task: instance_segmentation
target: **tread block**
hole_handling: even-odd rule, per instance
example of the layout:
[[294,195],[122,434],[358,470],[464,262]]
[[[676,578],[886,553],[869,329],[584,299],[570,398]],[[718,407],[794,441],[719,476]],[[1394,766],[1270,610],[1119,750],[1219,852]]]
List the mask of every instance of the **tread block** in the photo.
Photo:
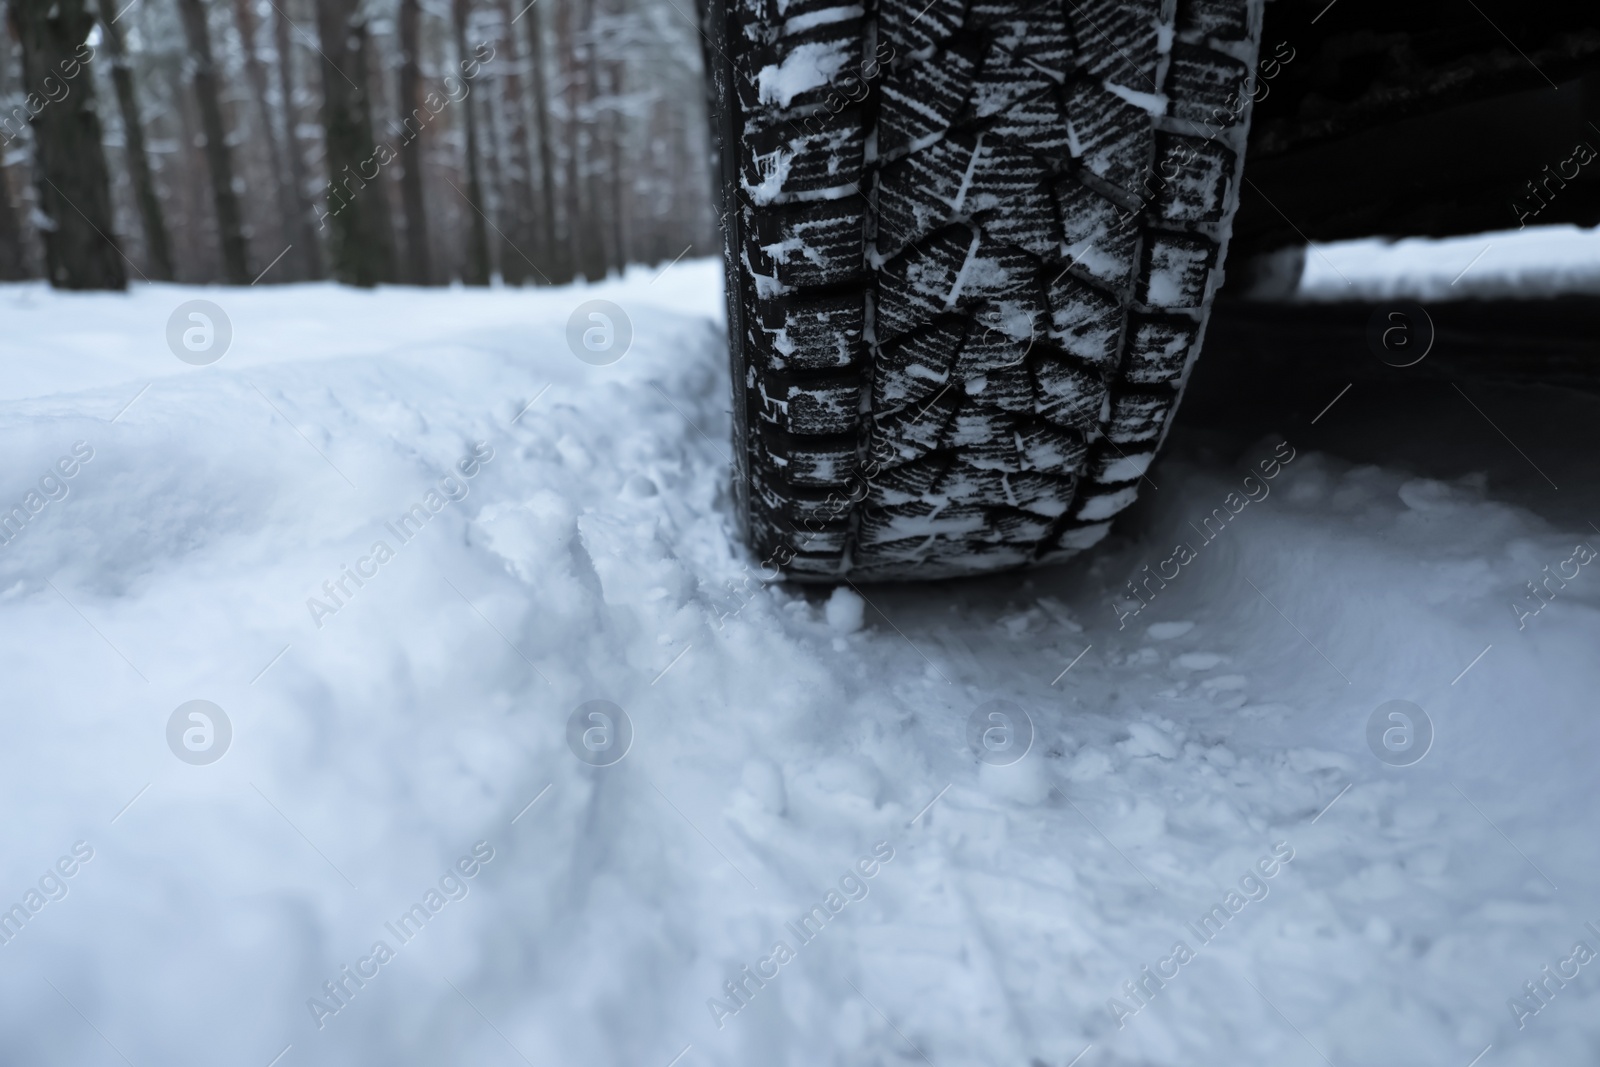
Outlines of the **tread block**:
[[1167,224],[1181,226],[1215,223],[1221,219],[1227,205],[1229,191],[1235,168],[1235,156],[1231,150],[1213,140],[1183,135],[1161,133],[1157,135],[1157,153],[1156,176],[1152,181],[1156,191],[1152,201],[1157,217]]
[[729,9],[746,27],[749,40],[764,40],[795,36],[815,29],[820,26],[864,17],[865,11],[859,0],[730,0]]
[[1156,454],[1155,448],[1150,447],[1129,451],[1116,448],[1112,442],[1105,442],[1103,446],[1096,449],[1087,466],[1087,473],[1091,480],[1105,485],[1139,480],[1146,474]]
[[806,557],[819,567],[818,573],[836,573],[840,571],[844,553],[849,542],[851,530],[848,524],[839,524],[831,527],[797,528],[788,532],[784,540],[795,552],[798,557]]
[[1031,552],[1029,548],[1006,544],[974,540],[964,541],[949,537],[941,537],[930,543],[927,554],[927,566],[934,576],[974,573],[975,569],[986,572],[1018,567],[1028,562]]
[[1016,428],[1019,421],[1015,415],[998,409],[965,405],[957,412],[950,436],[950,447],[956,449],[961,466],[993,471],[1021,471],[1022,460],[1015,447]]
[[930,0],[928,6],[920,11],[914,10],[914,5],[884,4],[879,11],[879,35],[894,51],[895,56],[917,53],[949,40],[964,24],[966,12],[966,0]]
[[1086,170],[1136,197],[1145,182],[1152,156],[1154,142],[1150,115],[1097,83],[1079,80],[1068,91],[1067,111],[1076,142],[1073,155]]
[[1172,115],[1214,127],[1230,127],[1239,121],[1243,108],[1243,93],[1250,69],[1238,60],[1210,49],[1177,43],[1173,47],[1166,89]]
[[844,572],[842,557],[843,550],[842,543],[837,554],[827,555],[815,555],[800,553],[794,556],[786,569],[794,574],[804,574],[819,577],[842,576]]
[[1014,505],[1035,515],[1057,518],[1066,513],[1076,492],[1077,477],[1069,473],[1064,476],[1035,472],[1023,472],[1005,475],[1010,497]]
[[[981,68],[973,89],[973,114],[979,118],[998,113],[1016,100],[1036,95],[1064,82],[1072,66],[1072,43],[1058,0],[1047,0],[1043,3],[1004,5],[981,3],[973,7],[971,21],[984,23],[989,31]],[[983,9],[993,10],[992,19],[979,14]]]
[[756,277],[757,291],[779,287],[787,288],[829,285],[858,277],[864,271],[865,239],[859,196],[791,205],[759,212],[745,208],[746,264]]
[[1187,363],[1188,355],[1198,333],[1198,325],[1192,320],[1178,316],[1166,316],[1135,312],[1130,314],[1127,343],[1122,362],[1122,379],[1130,384],[1147,385],[1175,383],[1181,376]]
[[1039,360],[1034,370],[1036,386],[1036,411],[1056,426],[1081,432],[1093,428],[1098,422],[1108,394],[1106,386],[1100,375],[1064,359]]
[[[992,380],[994,374],[1008,374],[1014,370],[1026,367],[1029,354],[1034,346],[1032,338],[1012,339],[1007,332],[977,323],[960,351],[955,368],[955,375],[965,384],[980,376]],[[970,393],[974,388],[981,392],[986,386],[985,382],[975,386],[966,385]]]
[[1063,349],[1105,372],[1113,369],[1119,359],[1125,312],[1115,297],[1063,271],[1050,286],[1049,303],[1051,310],[1050,338]]
[[1158,49],[1160,4],[1157,0],[1075,0],[1068,13],[1076,43],[1077,68],[1097,77],[1105,77],[1139,91],[1153,91],[1160,54]]
[[953,225],[940,230],[930,239],[911,248],[885,265],[881,272],[876,322],[880,342],[904,334],[948,310],[988,303],[1001,309],[1001,321],[1024,332],[1039,303],[1036,287],[1037,260],[1018,249],[1002,244],[965,225]]
[[984,134],[948,138],[885,167],[880,178],[878,202],[880,208],[877,248],[880,254],[893,255],[923,236],[951,222],[976,216],[984,231],[998,243],[1011,244],[1043,257],[1059,248],[1053,209],[1043,186],[1048,172],[1031,152]]
[[1031,547],[1049,535],[1054,524],[1053,519],[1021,510],[1006,509],[997,511],[992,514],[995,539],[1002,543]]
[[1054,182],[1053,193],[1060,215],[1066,252],[1083,272],[1119,293],[1128,285],[1134,271],[1140,226],[1138,214],[1120,207],[1067,174]]
[[1153,441],[1158,438],[1175,403],[1176,394],[1171,392],[1150,392],[1146,393],[1126,393],[1112,398],[1110,418],[1105,427],[1106,438],[1126,450],[1128,443]]
[[1030,151],[1039,161],[1054,171],[1062,169],[1072,154],[1072,130],[1067,121],[1070,113],[1062,91],[1052,84],[1048,91],[1013,102],[987,121],[987,128],[995,137]]
[[923,548],[929,543],[928,538],[910,538],[867,545],[858,537],[854,558],[853,574],[863,581],[888,581],[925,575],[927,570],[919,564],[924,556]]
[[849,529],[847,524],[841,526],[804,531],[794,535],[795,547],[801,549],[805,555],[819,563],[826,561],[832,562],[831,570],[836,571],[849,539]]
[[874,410],[883,412],[928,399],[943,389],[948,381],[967,330],[967,323],[957,316],[945,315],[939,317],[931,324],[881,346],[875,370],[873,398]]
[[913,538],[925,539],[941,536],[954,539],[958,545],[969,536],[981,533],[988,523],[984,509],[975,505],[950,503],[946,504],[910,504],[894,509],[863,508],[859,536],[861,545],[884,545]]
[[1075,43],[1062,0],[1029,0],[1013,5],[1015,9],[989,17],[979,14],[984,5],[983,0],[974,0],[969,21],[989,26],[1000,46],[1033,70],[1045,72],[1058,84],[1063,82],[1075,67]]
[[1057,19],[1061,20],[1061,0],[970,0],[966,22],[967,26],[973,28],[993,28],[1036,13],[1042,9],[1048,9]]
[[837,85],[856,77],[865,65],[865,20],[859,18],[819,25],[803,33],[774,43],[758,42],[733,54],[734,85],[743,115],[759,126],[791,121],[797,114],[828,107],[829,97],[838,97]]
[[802,540],[807,533],[831,527],[843,528],[848,526],[848,516],[854,502],[844,489],[826,490],[786,487],[785,495],[773,509],[774,513],[784,515],[799,534]]
[[1083,437],[1076,431],[1063,429],[1042,421],[1035,421],[1020,428],[1017,434],[1017,449],[1023,460],[1022,469],[1056,474],[1075,473],[1081,469],[1088,450]]
[[1061,251],[1056,212],[1049,193],[1041,183],[1016,192],[1004,200],[996,199],[993,204],[980,210],[975,220],[997,243],[1010,245],[1041,258],[1053,258]]
[[950,466],[949,456],[930,456],[880,473],[870,484],[867,499],[871,505],[881,508],[893,508],[914,503],[920,506],[926,503]]
[[967,226],[952,225],[941,229],[924,242],[910,248],[884,265],[880,275],[880,286],[876,323],[880,343],[910,331],[953,307],[957,297],[956,282],[969,255],[977,250],[977,235]]
[[1158,232],[1147,237],[1142,268],[1136,292],[1137,299],[1148,306],[1164,308],[1200,308],[1203,303],[1207,284],[1217,251],[1216,247],[1209,239],[1189,234]]
[[975,42],[961,41],[925,59],[914,58],[884,74],[880,92],[879,151],[884,158],[893,158],[946,133],[965,110],[978,65]]
[[966,377],[961,385],[969,403],[977,403],[1003,411],[1014,413],[1031,413],[1033,409],[1033,386],[1030,371],[1020,362],[1011,366],[981,371]]
[[1177,16],[1177,30],[1180,34],[1205,36],[1227,41],[1243,41],[1248,35],[1247,8],[1235,0],[1184,0],[1179,5]]
[[1048,336],[1050,326],[1049,311],[1039,286],[1031,285],[978,305],[972,311],[972,327],[968,332],[957,363],[958,370],[967,374],[989,370],[998,370],[1025,365],[1029,352]]
[[789,433],[803,435],[835,435],[853,433],[859,422],[860,388],[859,383],[835,383],[808,385],[790,383],[773,405],[778,415],[772,420]]
[[791,125],[776,126],[750,132],[741,178],[744,190],[755,204],[764,205],[780,201],[795,194],[858,185],[862,176],[866,131],[860,110],[852,109],[835,115],[824,112],[820,122],[815,115],[804,118]]
[[1003,471],[982,467],[958,460],[948,471],[940,484],[939,494],[952,502],[993,507],[1005,506],[1012,503]]
[[770,349],[770,369],[826,370],[859,368],[864,364],[865,348],[863,337],[865,302],[859,294],[841,294],[821,297],[788,297],[760,302],[759,306],[760,330],[765,336],[764,344],[755,345],[756,354]]
[[855,470],[856,447],[853,441],[809,440],[804,438],[774,439],[769,435],[764,441],[768,455],[786,480],[796,485],[829,487],[843,485]]
[[969,183],[963,180],[969,170],[981,165],[983,154],[972,138],[947,138],[887,166],[880,173],[877,200],[879,208],[876,248],[880,255],[889,256],[900,254],[910,245],[965,215],[965,200]]
[[1058,254],[1061,246],[1056,212],[1048,187],[1049,171],[1031,152],[1008,142],[989,138],[984,141],[980,164],[974,168],[965,201],[965,210],[976,218],[982,228],[995,242],[1016,247],[1039,257],[1052,257]]
[[[1108,519],[1130,506],[1137,498],[1138,489],[1137,485],[1107,488],[1098,486],[1086,487],[1074,505],[1073,518],[1084,524],[1091,524]],[[1063,544],[1067,541],[1065,534],[1062,539]]]
[[870,435],[870,455],[892,458],[903,463],[921,458],[941,448],[947,436],[958,405],[955,388],[943,389],[928,401],[875,416]]

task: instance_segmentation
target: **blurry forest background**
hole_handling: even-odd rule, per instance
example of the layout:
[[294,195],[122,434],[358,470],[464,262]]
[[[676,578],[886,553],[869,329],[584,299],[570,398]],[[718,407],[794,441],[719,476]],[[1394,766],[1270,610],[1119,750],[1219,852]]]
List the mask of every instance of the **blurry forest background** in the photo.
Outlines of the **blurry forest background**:
[[561,284],[580,276],[594,280],[629,263],[670,261],[691,246],[702,256],[716,249],[700,47],[687,0],[56,0],[6,0],[7,32],[0,41],[0,281],[44,277],[64,288],[121,288],[131,279],[263,284],[331,278],[349,283],[468,284]]

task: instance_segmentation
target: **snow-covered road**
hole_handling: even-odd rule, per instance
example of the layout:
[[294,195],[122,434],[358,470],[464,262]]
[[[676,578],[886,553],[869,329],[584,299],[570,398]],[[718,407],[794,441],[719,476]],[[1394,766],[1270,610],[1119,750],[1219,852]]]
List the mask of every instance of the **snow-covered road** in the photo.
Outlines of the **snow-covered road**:
[[[727,388],[717,265],[700,260],[583,290],[136,289],[125,297],[0,288],[0,505],[23,510],[0,550],[0,677],[5,678],[0,900],[0,943],[0,1064],[280,1064],[874,1065],[1581,1065],[1600,1061],[1600,715],[1600,529],[1600,508],[1539,481],[1552,456],[1517,456],[1474,415],[1392,430],[1506,450],[1491,476],[1354,464],[1326,450],[1343,417],[1381,422],[1352,395],[1311,421],[1287,412],[1247,439],[1182,428],[1104,550],[1070,566],[980,580],[836,593],[762,585],[729,529]],[[220,362],[192,367],[167,349],[168,316],[191,298],[222,305],[233,337]],[[632,324],[631,350],[606,367],[573,357],[568,317],[592,298],[617,302]],[[968,724],[997,700],[1033,738],[1020,762],[979,761]],[[574,712],[599,699],[625,711],[632,745],[609,767],[581,762],[583,728],[624,729]],[[1570,447],[1595,457],[1592,424],[1570,427]]]

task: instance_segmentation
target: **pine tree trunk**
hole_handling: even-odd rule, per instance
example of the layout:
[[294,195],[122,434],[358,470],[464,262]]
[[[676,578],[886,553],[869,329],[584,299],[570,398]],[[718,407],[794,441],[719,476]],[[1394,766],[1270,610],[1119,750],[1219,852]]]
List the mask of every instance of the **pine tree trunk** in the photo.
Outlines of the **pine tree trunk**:
[[173,187],[168,204],[175,207],[170,236],[173,240],[175,277],[179,282],[206,282],[221,276],[215,245],[205,238],[205,221],[208,217],[202,148],[195,147],[203,141],[199,128],[193,96],[185,84],[182,68],[176,65],[165,67],[168,83],[168,99],[173,101],[180,133],[175,166],[171,168],[169,182]]
[[421,77],[418,55],[420,46],[419,35],[420,8],[418,0],[401,0],[399,10],[399,44],[401,52],[398,80],[398,103],[403,130],[400,155],[402,169],[401,188],[406,234],[403,280],[412,285],[429,285],[434,281],[428,237],[423,178],[422,132],[426,127],[427,116],[419,112]]
[[[242,41],[246,75],[256,102],[258,119],[266,144],[274,182],[275,198],[279,209],[280,238],[286,249],[299,241],[293,183],[268,102],[268,75],[255,47],[258,25],[253,7],[254,0],[235,0],[235,21]],[[293,262],[280,266],[274,273],[284,280],[292,280]]]
[[507,52],[500,82],[504,112],[509,128],[509,171],[507,193],[512,223],[507,231],[510,247],[502,257],[502,272],[508,284],[521,284],[531,275],[544,280],[543,271],[529,266],[529,259],[542,266],[542,251],[539,247],[533,224],[533,197],[532,164],[528,135],[530,124],[523,82],[523,58],[514,24],[510,0],[499,0],[500,13],[505,32],[504,46]]
[[375,147],[367,75],[368,32],[355,0],[317,0],[318,27],[321,44],[327,167],[329,182],[327,217],[331,229],[330,256],[334,277],[350,285],[369,286],[395,281],[395,252],[387,201],[381,183],[381,168],[391,155],[387,147],[381,152]]
[[14,204],[7,175],[7,168],[0,166],[0,281],[18,281],[29,277],[29,266],[20,223]]
[[53,86],[67,85],[70,95],[48,103],[29,118],[34,135],[39,210],[49,222],[42,227],[48,278],[55,287],[71,289],[126,289],[125,259],[112,237],[113,221],[109,176],[101,140],[101,127],[93,105],[93,79],[83,68],[95,53],[85,42],[96,20],[80,0],[12,0],[8,8],[12,32],[21,45],[24,88],[42,96]]
[[[26,121],[8,116],[0,125],[0,281],[13,281],[26,279],[32,275],[31,255],[12,193],[12,183],[4,157],[16,138],[23,136]],[[0,49],[0,100],[10,102],[13,98],[10,91],[9,48]]]
[[580,113],[582,88],[575,26],[577,0],[563,0],[556,23],[557,35],[556,52],[560,59],[562,76],[564,121],[562,134],[564,142],[564,177],[563,186],[564,242],[567,260],[573,279],[582,271],[584,260],[582,246],[581,149],[580,145],[581,127]]
[[540,4],[536,2],[524,14],[531,67],[530,77],[532,92],[540,171],[540,202],[543,215],[540,241],[541,259],[552,282],[559,284],[570,282],[572,277],[564,247],[558,240],[558,222],[553,155],[556,145],[551,134],[547,79],[545,74],[544,47],[541,25]]
[[625,117],[621,109],[624,86],[624,68],[622,62],[611,62],[610,66],[611,94],[613,98],[608,125],[610,145],[609,185],[611,196],[612,239],[616,266],[620,273],[625,272],[630,256],[626,223],[626,207],[624,200],[627,172],[623,157],[623,141],[626,131]]
[[308,177],[298,133],[298,109],[295,104],[295,84],[290,35],[291,23],[286,8],[291,0],[274,0],[274,42],[278,60],[278,75],[284,113],[284,143],[294,207],[301,276],[313,280],[322,278],[320,247],[315,219],[308,193]]
[[[596,106],[600,93],[595,22],[596,0],[586,0],[581,24],[584,40],[582,94],[582,108],[588,120],[582,124],[582,169],[593,175],[592,164],[601,158],[603,147],[599,144],[601,127]],[[591,178],[583,183],[580,220],[580,268],[586,280],[591,283],[605,278],[608,268],[603,225],[600,216],[603,209],[600,184]]]
[[131,63],[127,56],[122,28],[115,22],[116,14],[114,0],[100,0],[99,8],[104,41],[111,58],[111,76],[123,124],[126,159],[140,216],[150,274],[153,279],[170,281],[174,278],[169,239],[160,201],[156,191],[146,148],[142,119]]
[[213,57],[205,0],[177,0],[193,67],[193,88],[201,119],[225,277],[230,284],[250,283],[247,241],[244,232],[230,149],[227,143],[219,96],[220,89]]
[[[469,285],[488,285],[490,269],[487,233],[480,169],[477,124],[469,84],[469,92],[463,104],[466,137],[465,166],[468,187],[466,193],[471,209],[468,219],[469,230],[464,282]],[[462,64],[467,63],[466,28],[471,0],[452,0],[453,25],[457,55]]]
[[[480,112],[485,118],[485,133],[486,187],[492,193],[485,211],[494,222],[495,237],[491,249],[491,263],[507,284],[520,284],[527,272],[527,263],[513,246],[509,235],[515,225],[514,210],[508,194],[497,108],[498,100],[492,92],[489,78],[481,82]],[[516,261],[516,265],[508,264],[508,257]]]

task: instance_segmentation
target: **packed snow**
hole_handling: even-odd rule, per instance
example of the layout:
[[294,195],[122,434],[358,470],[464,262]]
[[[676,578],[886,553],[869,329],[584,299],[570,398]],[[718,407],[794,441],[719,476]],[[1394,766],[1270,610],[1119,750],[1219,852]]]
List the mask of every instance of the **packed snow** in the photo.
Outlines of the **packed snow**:
[[[568,1064],[670,1067],[905,1064],[1118,1067],[1191,1064],[1547,1066],[1596,1062],[1600,1036],[1600,842],[1593,830],[1600,751],[1600,531],[1568,517],[1592,511],[1537,443],[1520,459],[1465,406],[1423,430],[1505,451],[1494,474],[1351,462],[1321,445],[1362,416],[1359,395],[1225,447],[1179,432],[1102,548],[1062,568],[921,586],[800,589],[766,583],[731,528],[729,396],[718,265],[692,261],[568,290],[135,287],[128,295],[69,295],[26,284],[0,288],[0,437],[4,458],[0,601],[8,737],[0,761],[7,816],[0,838],[0,1060],[31,1065]],[[218,326],[172,314],[191,300],[214,301],[232,326],[227,352],[207,366],[177,358]],[[1567,433],[1592,459],[1591,422]]]

